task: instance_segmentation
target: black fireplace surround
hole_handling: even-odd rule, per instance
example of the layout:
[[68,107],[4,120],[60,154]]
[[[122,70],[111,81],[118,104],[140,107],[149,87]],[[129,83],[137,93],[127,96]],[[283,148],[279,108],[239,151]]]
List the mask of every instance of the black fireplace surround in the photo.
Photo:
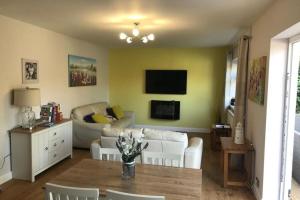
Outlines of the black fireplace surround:
[[162,119],[175,120],[179,120],[180,118],[180,101],[165,101],[155,100],[151,100],[151,118],[156,119]]

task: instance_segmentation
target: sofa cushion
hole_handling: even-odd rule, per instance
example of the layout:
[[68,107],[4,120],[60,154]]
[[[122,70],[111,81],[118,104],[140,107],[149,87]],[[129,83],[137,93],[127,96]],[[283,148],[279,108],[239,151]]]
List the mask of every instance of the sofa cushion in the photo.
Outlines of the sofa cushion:
[[92,114],[92,119],[97,123],[101,123],[106,124],[110,123],[110,120],[103,115],[98,113],[93,115]]
[[89,114],[94,112],[95,113],[100,113],[104,115],[106,115],[106,107],[108,106],[107,102],[100,102],[98,103],[90,104],[82,106],[75,108],[72,110],[72,114],[74,119],[83,120],[84,116],[88,115]]
[[86,122],[91,123],[97,123],[93,120],[92,115],[96,114],[94,112],[89,114],[85,116],[84,116],[83,120]]
[[125,116],[123,110],[120,105],[115,105],[117,106],[113,106],[112,109],[116,117],[116,118],[120,120],[121,119]]
[[105,115],[107,115],[106,108],[108,107],[108,103],[106,102],[102,102],[100,103],[96,103],[91,105],[92,109],[95,113],[99,113]]
[[113,113],[113,109],[110,107],[108,108],[106,108],[106,110],[107,114],[117,119],[117,118],[114,112]]

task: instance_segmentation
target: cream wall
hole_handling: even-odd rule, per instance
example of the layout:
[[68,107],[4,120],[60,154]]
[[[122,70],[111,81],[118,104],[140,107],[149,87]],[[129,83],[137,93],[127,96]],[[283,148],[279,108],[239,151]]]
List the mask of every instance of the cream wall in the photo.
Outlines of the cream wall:
[[[140,125],[148,125],[176,127],[199,128],[203,128],[207,129],[220,118],[220,108],[222,105],[224,89],[224,84],[226,61],[226,47],[218,48],[203,48],[195,49],[173,48],[133,48],[111,49],[109,52],[109,81],[110,101],[111,105],[119,104],[126,110],[133,110],[136,114],[136,123]],[[187,69],[187,95],[169,95],[147,94],[144,92],[145,88],[145,69]],[[150,118],[150,100],[176,100],[181,102],[181,113],[180,120],[156,120]]]
[[[282,71],[285,66],[277,64],[280,63],[275,61],[269,64],[267,71],[266,82],[265,105],[261,106],[250,101],[248,101],[248,112],[247,116],[248,122],[247,124],[248,136],[253,143],[255,148],[256,162],[255,176],[260,180],[260,188],[254,187],[258,198],[267,200],[272,199],[278,199],[280,182],[280,159],[277,159],[281,152],[280,144],[282,133],[282,116],[280,107],[275,108],[270,103],[267,111],[267,105],[271,98],[277,98],[276,94],[282,94],[283,88],[281,87],[276,87],[276,82],[282,82],[285,77],[280,77],[276,80],[269,80],[269,77],[274,77],[279,76],[275,72]],[[252,26],[252,37],[250,49],[250,64],[253,59],[262,56],[267,56],[274,55],[274,53],[270,52],[271,44],[271,39],[279,33],[300,21],[300,0],[277,0],[274,4],[270,6],[256,22]],[[280,42],[272,43],[272,48],[275,52],[278,46],[284,46],[284,44],[280,44]],[[266,126],[267,121],[271,121],[271,117],[273,123]]]
[[[27,86],[40,88],[41,92],[41,100],[43,104],[52,101],[61,103],[62,111],[65,117],[69,117],[70,111],[73,107],[80,105],[104,100],[108,101],[108,92],[107,51],[103,48],[41,28],[2,16],[0,16],[0,73],[0,168],[3,156],[9,154],[9,141],[8,130],[17,125],[17,112],[20,110],[16,107],[11,105],[11,95],[13,89]],[[80,87],[68,88],[68,54],[72,54],[95,58],[97,59],[97,86]],[[39,61],[40,76],[40,80],[38,84],[26,85],[22,84],[21,58],[35,59]],[[10,172],[10,162],[8,159],[3,169],[0,169],[0,184],[2,175]]]

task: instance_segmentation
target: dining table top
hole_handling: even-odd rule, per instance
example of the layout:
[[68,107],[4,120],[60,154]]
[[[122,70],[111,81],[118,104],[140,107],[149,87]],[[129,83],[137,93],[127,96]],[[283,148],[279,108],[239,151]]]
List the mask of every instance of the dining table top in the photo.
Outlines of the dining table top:
[[201,195],[202,173],[202,169],[197,169],[179,168],[160,166],[140,164],[136,164],[135,171],[135,177],[130,179],[122,179],[122,163],[117,161],[105,161],[89,159],[84,159],[78,163],[48,182],[73,187],[99,188],[101,193],[105,196],[105,190],[108,189],[130,193],[148,195],[165,196],[167,200],[199,200]]

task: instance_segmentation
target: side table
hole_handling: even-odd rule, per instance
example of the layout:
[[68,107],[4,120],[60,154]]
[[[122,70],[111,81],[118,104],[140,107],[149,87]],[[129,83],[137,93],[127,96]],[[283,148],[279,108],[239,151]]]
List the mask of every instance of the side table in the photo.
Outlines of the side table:
[[[245,144],[235,144],[232,137],[222,137],[220,138],[221,142],[222,151],[221,158],[221,162],[223,173],[224,180],[223,185],[224,187],[231,186],[248,186],[250,182],[251,175],[247,172],[251,172],[252,160],[252,154],[254,150],[252,145],[251,145],[247,140]],[[246,163],[244,159],[244,166],[241,173],[237,176],[238,180],[232,180],[232,179],[237,177],[230,177],[230,157],[233,153],[234,154],[244,155],[244,158],[250,157],[248,164]]]

